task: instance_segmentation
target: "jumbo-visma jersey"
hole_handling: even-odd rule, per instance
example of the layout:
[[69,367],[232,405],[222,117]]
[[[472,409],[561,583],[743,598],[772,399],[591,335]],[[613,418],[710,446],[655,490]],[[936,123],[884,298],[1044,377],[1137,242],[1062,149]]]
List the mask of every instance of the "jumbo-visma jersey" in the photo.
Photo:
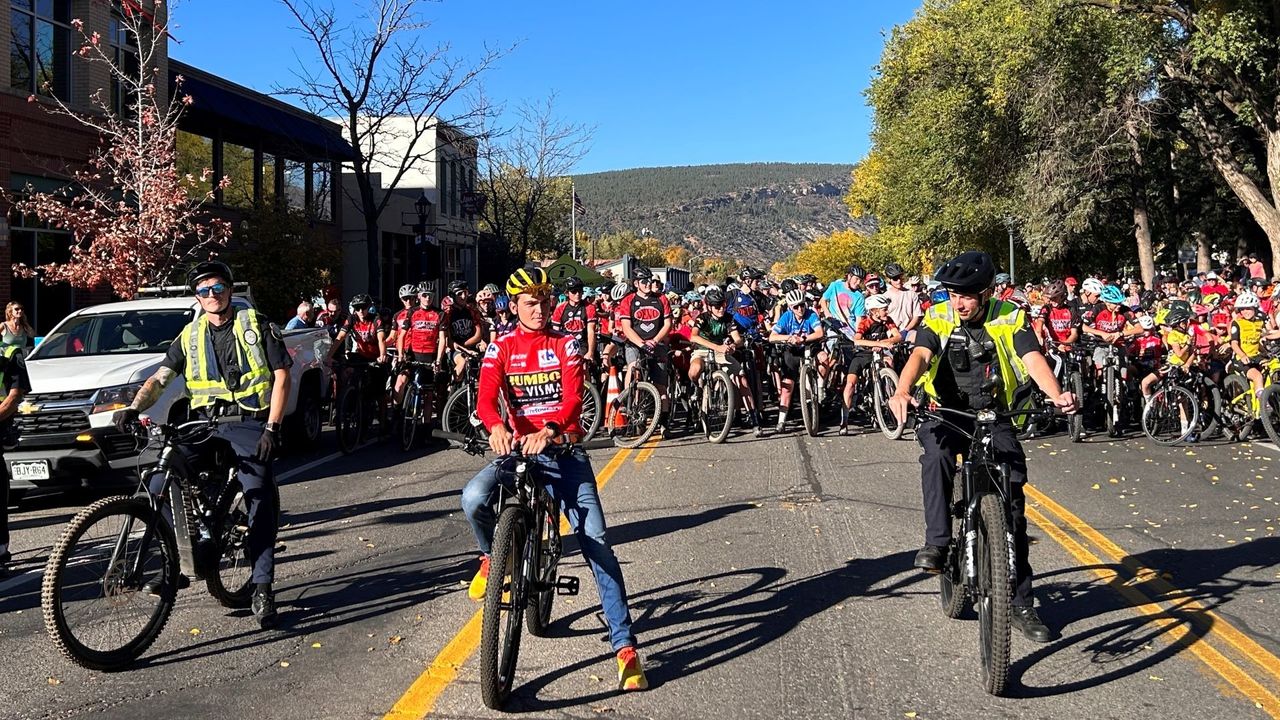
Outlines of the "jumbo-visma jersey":
[[581,433],[582,392],[584,379],[580,341],[574,336],[550,331],[532,332],[518,326],[514,331],[493,341],[487,348],[481,368],[478,394],[477,411],[486,429],[503,422],[499,409],[499,402],[505,402],[508,412],[508,422],[516,437],[538,432],[549,421],[553,421],[566,433]]

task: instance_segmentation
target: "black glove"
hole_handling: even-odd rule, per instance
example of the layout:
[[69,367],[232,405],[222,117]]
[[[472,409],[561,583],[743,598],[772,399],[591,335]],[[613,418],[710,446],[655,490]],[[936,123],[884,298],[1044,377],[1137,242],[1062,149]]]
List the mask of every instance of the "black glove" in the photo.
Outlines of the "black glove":
[[114,425],[121,433],[129,434],[133,431],[128,427],[137,422],[140,416],[140,411],[131,407],[127,407],[117,411],[113,415],[112,421]]
[[264,429],[259,441],[255,455],[257,460],[264,463],[269,462],[277,447],[279,441],[276,437],[276,433],[269,429]]

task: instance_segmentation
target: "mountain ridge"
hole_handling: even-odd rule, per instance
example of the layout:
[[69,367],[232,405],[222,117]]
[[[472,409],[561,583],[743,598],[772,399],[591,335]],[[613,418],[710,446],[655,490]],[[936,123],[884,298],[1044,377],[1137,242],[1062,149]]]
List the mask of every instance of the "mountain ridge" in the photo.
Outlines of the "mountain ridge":
[[671,166],[618,170],[574,176],[576,190],[588,213],[579,219],[579,227],[594,236],[625,231],[651,235],[667,243],[683,245],[696,255],[741,259],[752,264],[766,265],[791,255],[813,239],[848,228],[866,234],[876,229],[871,219],[850,217],[842,199],[849,186],[853,165],[818,163],[734,163],[730,164]]

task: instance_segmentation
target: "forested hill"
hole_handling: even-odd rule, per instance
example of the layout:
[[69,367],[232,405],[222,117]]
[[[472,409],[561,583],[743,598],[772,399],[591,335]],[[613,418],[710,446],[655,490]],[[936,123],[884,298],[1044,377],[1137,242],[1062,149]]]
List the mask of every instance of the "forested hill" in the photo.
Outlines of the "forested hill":
[[582,229],[595,236],[626,230],[641,233],[645,231],[666,243],[683,244],[696,254],[740,258],[754,264],[767,264],[790,255],[812,239],[842,229],[854,228],[868,233],[874,228],[870,220],[852,220],[841,198],[848,189],[852,166],[834,164],[751,163],[676,167],[642,168],[575,176],[576,190],[588,214],[579,221]]

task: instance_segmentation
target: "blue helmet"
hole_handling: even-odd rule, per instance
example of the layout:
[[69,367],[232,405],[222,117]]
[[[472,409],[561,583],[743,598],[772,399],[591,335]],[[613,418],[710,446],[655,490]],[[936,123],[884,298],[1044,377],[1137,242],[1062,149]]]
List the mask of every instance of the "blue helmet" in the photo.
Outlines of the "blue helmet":
[[498,295],[494,300],[494,309],[497,311],[507,311],[509,307],[509,300],[508,296],[504,294],[505,295]]
[[936,304],[947,302],[949,299],[949,293],[947,289],[943,288],[939,288],[930,295],[931,303]]
[[1122,291],[1116,285],[1106,285],[1100,295],[1101,300],[1106,303],[1123,304],[1126,302],[1126,297]]
[[688,302],[698,302],[702,300],[702,295],[695,291],[691,290],[685,294],[683,299]]

